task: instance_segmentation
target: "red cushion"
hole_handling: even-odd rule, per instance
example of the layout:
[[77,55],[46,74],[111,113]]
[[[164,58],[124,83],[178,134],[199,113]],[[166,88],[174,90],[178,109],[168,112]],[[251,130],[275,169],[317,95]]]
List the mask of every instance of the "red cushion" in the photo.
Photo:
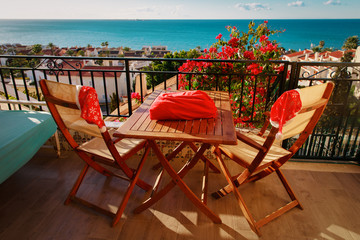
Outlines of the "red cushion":
[[176,92],[170,93],[166,93],[159,95],[152,105],[150,109],[150,120],[190,120],[204,118],[215,118],[217,114],[217,109],[213,101],[205,92],[198,90],[194,91]]
[[78,98],[80,106],[81,113],[81,117],[88,123],[91,124],[95,124],[100,128],[101,128],[105,125],[102,116],[97,94],[94,88],[87,86],[82,86],[78,94]]
[[282,129],[284,125],[297,115],[297,113],[301,110],[302,106],[300,95],[298,91],[299,90],[291,90],[283,93],[275,102],[271,109],[270,121],[272,125],[272,126],[280,128],[279,129],[279,133],[282,134]]

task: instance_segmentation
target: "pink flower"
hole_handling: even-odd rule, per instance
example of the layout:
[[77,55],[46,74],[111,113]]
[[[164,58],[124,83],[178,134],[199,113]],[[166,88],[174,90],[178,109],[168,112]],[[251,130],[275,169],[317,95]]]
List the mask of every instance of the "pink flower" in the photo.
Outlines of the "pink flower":
[[217,39],[221,39],[222,38],[222,34],[221,33],[215,38]]

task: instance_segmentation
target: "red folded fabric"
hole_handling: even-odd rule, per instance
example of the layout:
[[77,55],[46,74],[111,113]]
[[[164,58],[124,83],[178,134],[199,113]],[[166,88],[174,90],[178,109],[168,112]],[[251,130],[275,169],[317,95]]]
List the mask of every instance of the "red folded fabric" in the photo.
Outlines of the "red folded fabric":
[[102,116],[97,94],[95,89],[91,87],[86,86],[82,86],[78,94],[78,99],[80,107],[81,112],[81,116],[87,123],[92,124],[96,124],[100,129],[105,126]]
[[291,90],[283,93],[275,102],[271,109],[270,117],[270,121],[273,127],[279,127],[279,131],[276,137],[279,139],[283,138],[282,137],[282,129],[284,125],[294,117],[295,117],[302,107],[302,104],[299,92],[296,90]]
[[166,93],[159,95],[152,105],[150,109],[150,120],[190,120],[202,118],[215,118],[217,115],[217,109],[214,102],[205,92],[198,90],[194,91],[178,92],[170,93]]

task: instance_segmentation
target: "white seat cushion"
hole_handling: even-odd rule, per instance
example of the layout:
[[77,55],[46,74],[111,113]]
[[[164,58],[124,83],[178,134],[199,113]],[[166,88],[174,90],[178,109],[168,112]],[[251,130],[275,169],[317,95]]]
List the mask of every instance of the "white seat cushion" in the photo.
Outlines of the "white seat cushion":
[[[109,159],[113,160],[113,158],[105,143],[103,139],[95,137],[89,141],[80,145],[78,149],[87,152]],[[141,139],[137,139],[125,138],[115,144],[116,148],[120,155],[122,157],[127,154],[130,150],[139,145],[145,142],[145,140]]]
[[[236,145],[220,145],[219,147],[225,151],[226,152],[230,152],[238,158],[249,164],[252,162],[259,151],[256,149],[250,146],[239,140],[238,140]],[[267,154],[262,163],[265,163],[276,160],[281,157],[282,157],[292,153],[283,148],[278,144],[274,143]],[[250,138],[255,141],[261,145],[263,145],[266,139],[250,132],[246,133],[241,132],[244,135]]]

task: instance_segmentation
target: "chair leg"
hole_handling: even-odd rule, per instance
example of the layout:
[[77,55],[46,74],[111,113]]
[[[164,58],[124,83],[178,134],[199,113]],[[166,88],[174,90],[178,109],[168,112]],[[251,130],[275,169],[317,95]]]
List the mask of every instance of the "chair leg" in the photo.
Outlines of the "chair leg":
[[257,225],[255,220],[246,205],[244,200],[241,195],[237,187],[232,180],[232,179],[231,175],[222,158],[216,154],[217,159],[221,169],[225,177],[229,184],[228,186],[231,188],[232,192],[234,192],[236,198],[241,210],[242,211],[252,230],[259,236],[261,236],[261,234],[258,226]]
[[113,220],[112,225],[113,226],[115,226],[119,221],[125,208],[127,203],[134,188],[136,184],[139,179],[139,176],[142,169],[149,153],[150,149],[150,148],[148,145],[137,168],[132,180],[131,180],[129,185],[124,195],[120,205]]
[[70,203],[72,198],[75,196],[85,176],[89,168],[89,165],[87,164],[85,164],[84,168],[82,170],[77,179],[64,204],[66,205]]
[[287,180],[284,175],[280,169],[277,169],[276,172],[282,183],[286,190],[288,194],[291,199],[291,200],[296,201],[298,205],[297,206],[301,209],[303,209],[303,207],[296,196],[294,192],[290,186]]

